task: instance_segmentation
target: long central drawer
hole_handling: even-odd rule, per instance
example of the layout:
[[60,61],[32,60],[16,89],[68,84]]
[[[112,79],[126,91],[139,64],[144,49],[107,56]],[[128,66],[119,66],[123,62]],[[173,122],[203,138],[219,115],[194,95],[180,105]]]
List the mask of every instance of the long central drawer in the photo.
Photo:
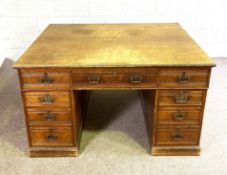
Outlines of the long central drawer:
[[72,71],[72,82],[74,87],[85,88],[112,88],[110,87],[117,88],[153,88],[157,87],[158,71],[157,69],[145,68],[100,68],[94,69],[88,68],[84,68],[82,69],[76,69]]

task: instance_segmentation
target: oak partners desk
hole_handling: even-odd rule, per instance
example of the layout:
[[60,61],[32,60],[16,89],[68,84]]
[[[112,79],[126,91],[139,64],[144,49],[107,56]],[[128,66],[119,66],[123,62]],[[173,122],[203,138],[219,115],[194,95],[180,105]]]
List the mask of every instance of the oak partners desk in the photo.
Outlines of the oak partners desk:
[[151,149],[151,155],[199,155],[200,151],[199,143],[206,96],[211,70],[215,64],[197,45],[178,24],[89,24],[85,25],[67,24],[51,24],[45,30],[20,58],[14,66],[18,71],[25,114],[28,138],[30,147],[28,152],[30,157],[61,156],[78,156],[81,133],[86,110],[88,90],[115,89],[140,89]]

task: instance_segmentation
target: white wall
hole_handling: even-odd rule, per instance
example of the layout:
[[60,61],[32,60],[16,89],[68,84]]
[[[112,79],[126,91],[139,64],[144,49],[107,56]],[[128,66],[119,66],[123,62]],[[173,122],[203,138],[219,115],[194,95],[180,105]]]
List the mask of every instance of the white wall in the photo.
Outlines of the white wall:
[[199,44],[210,56],[227,56],[227,0],[0,0],[0,64],[7,57],[16,60],[49,23],[108,23],[153,22],[179,22]]

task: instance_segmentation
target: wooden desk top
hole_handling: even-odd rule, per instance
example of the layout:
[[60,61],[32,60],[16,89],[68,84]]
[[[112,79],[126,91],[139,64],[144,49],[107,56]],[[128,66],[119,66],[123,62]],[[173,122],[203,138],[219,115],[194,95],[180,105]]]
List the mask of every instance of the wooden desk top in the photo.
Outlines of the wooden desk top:
[[20,58],[13,67],[16,68],[28,68],[51,67],[67,67],[71,68],[76,67],[141,67],[184,66],[215,66],[215,64],[181,27],[179,24],[172,23],[174,24],[86,24],[50,24],[45,30]]

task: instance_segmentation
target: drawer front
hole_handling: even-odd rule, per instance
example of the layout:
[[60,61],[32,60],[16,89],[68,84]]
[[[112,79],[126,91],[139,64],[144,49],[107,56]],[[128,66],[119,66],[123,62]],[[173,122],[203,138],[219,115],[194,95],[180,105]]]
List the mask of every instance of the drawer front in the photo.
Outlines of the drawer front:
[[202,105],[203,103],[203,99],[206,92],[206,90],[159,90],[158,102],[159,106],[172,106],[172,105],[176,106],[180,106],[197,105]]
[[68,109],[42,109],[32,108],[28,108],[27,111],[27,116],[29,124],[30,125],[40,125],[57,124],[70,124],[71,126],[72,118],[71,111]]
[[40,129],[36,128],[38,129],[30,129],[29,132],[30,136],[30,140],[31,146],[55,146],[57,147],[62,146],[73,146],[73,138],[72,129],[47,129],[49,128],[44,129]]
[[113,68],[101,68],[93,69],[85,68],[83,69],[73,70],[72,74],[72,78],[73,86],[76,87],[87,88],[85,89],[94,88],[143,88],[148,88],[157,87],[157,82],[158,72],[156,69],[146,68]]
[[202,118],[201,107],[186,107],[182,108],[181,107],[177,108],[159,108],[157,112],[156,119],[158,125],[188,125],[186,124],[193,125],[200,125],[201,119]]
[[44,91],[42,92],[24,92],[25,102],[26,106],[29,107],[61,107],[70,107],[70,92],[68,91]]
[[158,128],[156,131],[156,139],[155,137],[156,142],[156,146],[184,146],[197,145],[199,144],[200,130],[198,129],[183,129],[171,128],[173,129]]
[[159,87],[166,88],[204,88],[208,87],[209,79],[209,75],[210,69],[198,68],[191,69],[189,68],[171,68],[167,69],[162,69],[160,70],[159,81]]
[[38,89],[36,90],[43,89],[57,89],[61,88],[62,89],[70,87],[71,83],[70,73],[54,69],[55,70],[49,70],[41,69],[37,70],[31,69],[33,70],[27,69],[23,70],[21,70],[22,84],[22,88],[25,89]]

